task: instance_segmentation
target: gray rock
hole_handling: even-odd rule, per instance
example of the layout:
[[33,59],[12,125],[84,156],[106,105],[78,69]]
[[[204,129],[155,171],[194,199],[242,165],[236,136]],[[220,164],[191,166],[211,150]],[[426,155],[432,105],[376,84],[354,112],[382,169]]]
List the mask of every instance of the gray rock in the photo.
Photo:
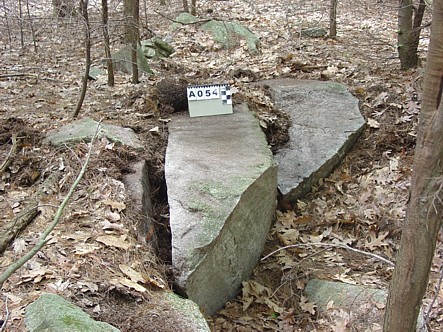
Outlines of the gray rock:
[[[226,49],[237,47],[239,39],[245,39],[249,52],[256,55],[259,51],[260,43],[260,39],[246,27],[236,21],[227,21],[211,20],[200,25],[200,28],[205,31],[209,32],[213,37],[214,41],[219,43]],[[201,19],[188,13],[182,13],[174,20],[173,29],[176,29],[179,24],[190,24],[198,22]]]
[[275,156],[279,166],[278,181],[279,189],[286,199],[293,202],[308,193],[319,180],[328,176],[339,164],[355,143],[364,128],[365,122],[360,112],[358,99],[352,96],[342,84],[331,82],[285,79],[260,82],[260,85],[269,85],[276,107],[290,115],[292,123],[290,130],[290,140]]
[[197,304],[191,300],[182,298],[175,294],[170,292],[165,292],[163,297],[171,306],[175,310],[180,314],[182,318],[180,321],[180,327],[177,327],[179,331],[206,332],[210,332],[210,329],[208,325]]
[[172,257],[176,284],[192,300],[198,304],[205,314],[212,315],[235,295],[241,286],[241,282],[249,276],[258,261],[266,239],[273,216],[276,204],[277,169],[258,122],[244,103],[236,108],[234,114],[228,115],[192,118],[184,117],[174,119],[169,126],[170,133],[166,155],[165,170],[170,210],[170,221],[172,236]]
[[[71,123],[49,133],[45,139],[45,142],[48,142],[56,146],[63,144],[68,144],[77,143],[83,141],[90,142],[95,133],[97,128],[98,122],[88,117],[87,117]],[[98,137],[106,137],[109,141],[125,145],[137,150],[143,150],[143,147],[136,134],[129,128],[125,128],[113,125],[101,123],[100,126]]]
[[[132,46],[128,45],[111,55],[112,56],[113,65],[115,69],[123,72],[128,74],[132,74],[132,60],[131,47]],[[137,62],[138,66],[139,74],[143,73],[148,75],[152,75],[153,73],[148,63],[142,48],[138,46],[137,51]]]
[[[357,330],[364,330],[373,323],[382,324],[384,315],[384,309],[388,292],[384,289],[379,289],[367,286],[355,285],[339,282],[329,281],[316,279],[312,279],[307,284],[304,291],[310,302],[315,302],[319,312],[325,312],[329,309],[342,309],[350,314],[352,326]],[[422,312],[420,312],[417,327],[417,332],[423,332],[427,330]],[[359,324],[362,324],[361,329]]]
[[155,220],[152,206],[151,193],[151,187],[150,187],[147,164],[145,160],[132,164],[132,168],[136,171],[134,173],[128,174],[123,177],[123,182],[130,198],[131,206],[131,210],[141,217],[139,222],[136,226],[137,231],[140,241],[150,243],[155,246],[156,240],[154,229],[154,224]]
[[89,78],[95,80],[101,75],[106,75],[106,71],[100,68],[91,66],[90,69],[89,74]]
[[141,41],[141,47],[143,51],[143,52],[147,58],[162,57],[168,57],[173,53],[175,52],[174,48],[167,42],[157,37],[153,37],[152,39],[146,40]]
[[25,322],[27,329],[31,332],[118,332],[120,330],[106,323],[93,320],[89,315],[76,306],[56,294],[43,294],[34,302],[27,306],[25,314]]
[[317,38],[321,38],[325,37],[328,33],[326,30],[326,29],[319,27],[315,27],[311,28],[301,29],[301,35],[306,37]]
[[192,24],[198,22],[200,19],[186,12],[184,12],[179,14],[179,16],[175,18],[173,25],[172,24],[173,29],[175,29],[179,26],[185,24]]
[[242,25],[238,22],[219,21],[211,20],[201,26],[201,29],[211,33],[213,37],[214,41],[220,43],[223,47],[228,49],[237,47],[239,38],[245,39],[249,52],[253,54],[258,54],[259,52],[260,42],[259,38],[255,35],[248,29]]

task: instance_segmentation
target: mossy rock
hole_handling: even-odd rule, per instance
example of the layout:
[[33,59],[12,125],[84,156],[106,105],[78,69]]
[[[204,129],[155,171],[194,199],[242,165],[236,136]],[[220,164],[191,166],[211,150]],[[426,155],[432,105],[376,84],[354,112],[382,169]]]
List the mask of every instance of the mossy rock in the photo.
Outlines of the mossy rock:
[[[113,64],[114,68],[128,74],[132,74],[132,61],[131,46],[127,45],[112,55]],[[142,48],[138,46],[137,51],[137,59],[139,74],[146,73],[144,74],[152,75],[153,73],[148,63]]]
[[26,308],[25,319],[26,328],[31,332],[119,332],[120,330],[107,323],[96,321],[78,307],[67,301],[58,295],[46,293],[41,295],[38,299]]
[[153,58],[168,57],[175,52],[175,49],[167,42],[157,37],[155,37],[148,40],[145,40],[141,41],[141,47],[143,52],[147,58]]
[[[200,29],[211,34],[214,40],[223,46],[223,48],[229,49],[237,47],[240,45],[240,40],[245,39],[249,52],[252,54],[259,54],[260,41],[258,37],[247,28],[238,22],[236,21],[225,21],[211,20],[206,22],[202,21],[206,23],[201,24]],[[176,23],[173,24],[173,29],[176,29],[181,24],[194,24],[202,20],[188,13],[181,13],[175,20]]]

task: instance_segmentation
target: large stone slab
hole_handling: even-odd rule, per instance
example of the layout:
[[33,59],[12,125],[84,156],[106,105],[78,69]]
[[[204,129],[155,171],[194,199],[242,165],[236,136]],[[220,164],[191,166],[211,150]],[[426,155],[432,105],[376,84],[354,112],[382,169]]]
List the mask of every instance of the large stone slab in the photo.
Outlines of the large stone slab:
[[33,332],[119,332],[120,330],[106,323],[96,321],[81,309],[56,294],[44,293],[34,302],[26,307],[25,322],[28,331]]
[[[354,285],[341,282],[331,281],[316,279],[311,279],[307,284],[304,291],[310,302],[315,302],[319,313],[337,310],[341,310],[345,312],[350,325],[356,330],[365,330],[370,326],[374,327],[370,331],[380,331],[383,323],[384,312],[388,291],[385,289],[378,289],[373,287],[361,285]],[[424,318],[421,311],[417,323],[417,332],[426,332],[427,330]]]
[[174,119],[169,126],[169,140],[166,154],[165,171],[170,212],[170,221],[172,237],[172,258],[176,284],[182,292],[199,305],[205,314],[212,315],[235,295],[241,286],[241,282],[249,276],[258,261],[266,239],[276,206],[277,169],[266,141],[257,121],[244,103],[236,108],[234,114],[208,117],[190,118],[186,116]]
[[348,151],[352,148],[365,125],[365,121],[360,112],[358,99],[351,95],[345,86],[339,83],[331,82],[288,79],[262,81],[260,84],[269,87],[276,107],[289,114],[293,124],[290,129],[290,142],[276,154],[279,169],[278,178],[279,189],[287,201],[295,201],[309,192],[319,179],[326,177],[338,166]]

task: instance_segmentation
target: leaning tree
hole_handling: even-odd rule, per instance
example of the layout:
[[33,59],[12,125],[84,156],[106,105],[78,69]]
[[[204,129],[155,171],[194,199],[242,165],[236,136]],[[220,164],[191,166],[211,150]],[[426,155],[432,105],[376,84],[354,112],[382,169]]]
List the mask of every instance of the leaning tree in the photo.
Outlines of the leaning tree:
[[384,323],[384,332],[413,332],[415,328],[422,300],[426,290],[438,233],[442,225],[443,211],[443,104],[442,100],[443,86],[443,0],[434,0],[434,4],[431,33],[423,91],[423,97],[414,160],[409,202],[405,221],[403,227],[399,251],[397,256],[396,265],[390,287]]

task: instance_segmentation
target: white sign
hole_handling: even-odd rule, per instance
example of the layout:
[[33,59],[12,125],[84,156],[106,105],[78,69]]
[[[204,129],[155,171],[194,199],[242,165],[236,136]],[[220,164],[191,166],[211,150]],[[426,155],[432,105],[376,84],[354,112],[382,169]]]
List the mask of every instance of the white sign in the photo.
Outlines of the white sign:
[[220,98],[220,86],[216,85],[212,85],[208,86],[197,86],[189,87],[187,91],[188,95],[188,100],[190,101],[195,100],[216,99]]
[[233,109],[232,94],[230,86],[227,84],[212,84],[208,85],[200,85],[188,86],[187,91],[187,96],[190,115],[191,117],[204,116],[228,114],[233,113]]

